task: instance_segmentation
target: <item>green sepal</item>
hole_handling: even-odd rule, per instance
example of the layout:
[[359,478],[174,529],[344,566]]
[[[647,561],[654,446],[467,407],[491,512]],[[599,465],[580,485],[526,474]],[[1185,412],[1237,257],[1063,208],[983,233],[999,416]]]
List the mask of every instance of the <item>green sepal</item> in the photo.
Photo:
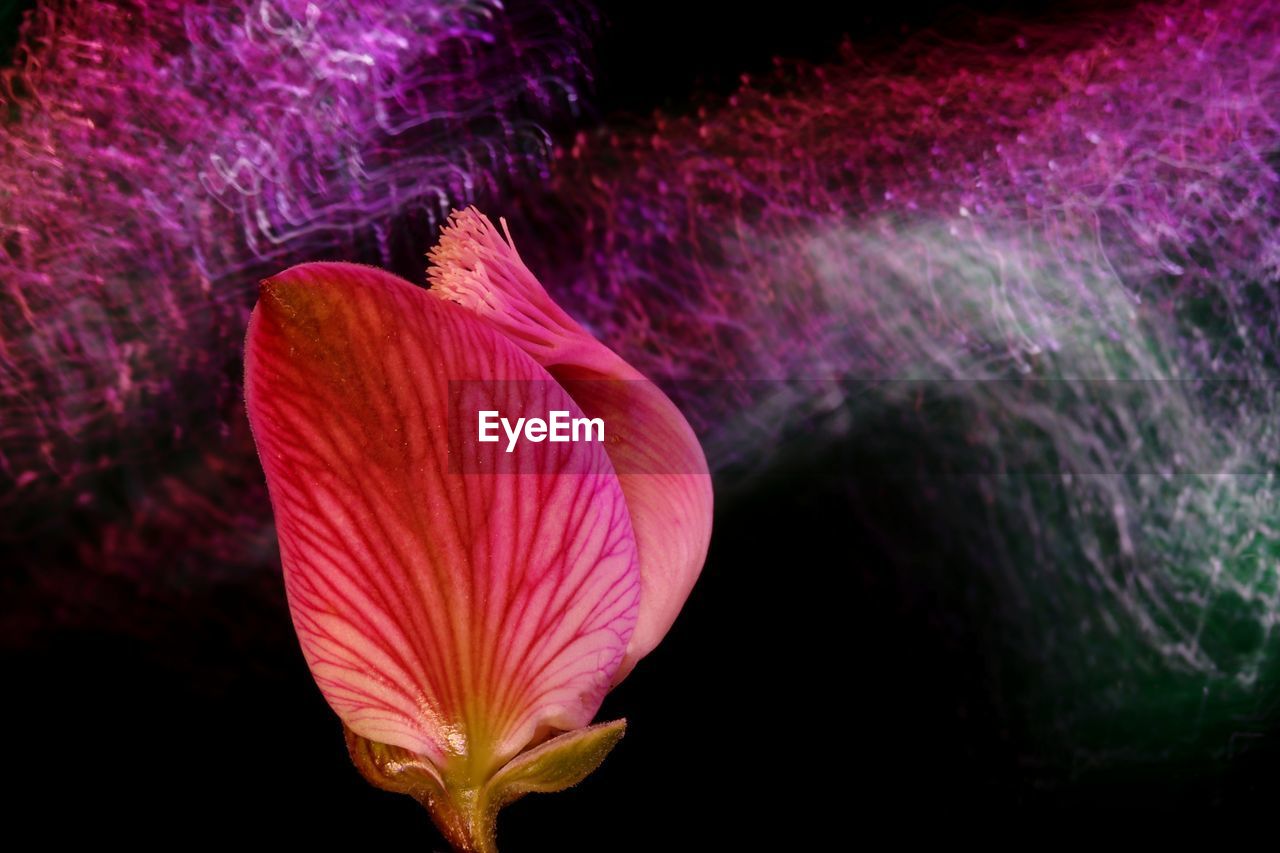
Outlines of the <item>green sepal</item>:
[[580,782],[599,766],[625,733],[626,720],[597,724],[560,735],[516,756],[494,775],[485,788],[487,800],[498,808],[529,793],[549,793],[564,790]]
[[581,781],[597,768],[625,733],[625,719],[566,732],[514,757],[478,788],[455,783],[423,757],[403,748],[372,742],[345,728],[348,750],[357,769],[372,784],[385,790],[410,795],[427,808],[438,828],[456,849],[465,853],[496,853],[496,814],[505,805],[529,793],[547,793],[565,790]]

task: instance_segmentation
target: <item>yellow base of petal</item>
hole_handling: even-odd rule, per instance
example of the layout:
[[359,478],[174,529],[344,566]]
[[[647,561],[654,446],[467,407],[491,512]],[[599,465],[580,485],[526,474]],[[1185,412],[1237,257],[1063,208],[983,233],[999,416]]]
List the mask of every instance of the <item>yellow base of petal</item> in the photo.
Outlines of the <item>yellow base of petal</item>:
[[574,786],[597,768],[625,733],[625,719],[564,733],[515,757],[479,786],[457,783],[426,760],[403,748],[374,743],[346,729],[347,747],[356,767],[371,784],[383,789],[412,796],[428,809],[437,827],[459,853],[496,853],[496,815],[503,806],[529,793],[550,793]]

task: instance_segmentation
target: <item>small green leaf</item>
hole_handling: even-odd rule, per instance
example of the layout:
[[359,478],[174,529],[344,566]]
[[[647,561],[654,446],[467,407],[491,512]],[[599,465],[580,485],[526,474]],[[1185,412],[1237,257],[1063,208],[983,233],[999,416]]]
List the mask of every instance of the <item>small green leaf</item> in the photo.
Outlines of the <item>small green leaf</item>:
[[543,793],[561,791],[578,783],[598,767],[624,734],[626,726],[625,718],[611,722],[597,724],[560,735],[516,757],[495,774],[485,788],[484,798],[492,808],[496,809],[528,793]]

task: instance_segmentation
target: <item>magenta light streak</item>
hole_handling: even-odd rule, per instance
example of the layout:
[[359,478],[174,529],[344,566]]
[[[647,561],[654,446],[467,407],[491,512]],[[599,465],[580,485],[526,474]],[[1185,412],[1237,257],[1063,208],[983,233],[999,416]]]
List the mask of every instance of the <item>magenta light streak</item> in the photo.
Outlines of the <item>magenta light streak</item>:
[[[635,128],[586,134],[558,151],[553,196],[534,205],[559,209],[556,230],[586,233],[582,241],[527,240],[549,253],[576,311],[653,374],[680,378],[981,377],[1001,365],[1025,373],[1039,355],[1067,345],[1061,325],[1092,315],[1095,335],[1126,335],[1136,312],[1164,324],[1191,299],[1208,299],[1239,334],[1218,346],[1188,337],[1178,345],[1192,375],[1249,376],[1265,359],[1247,359],[1244,350],[1280,354],[1280,298],[1256,293],[1280,274],[1275,212],[1280,209],[1280,4],[1234,2],[1156,5],[1063,28],[998,30],[990,45],[970,46],[921,35],[888,58],[866,59],[851,46],[825,67],[783,63],[765,79],[748,79],[727,102],[709,102],[691,116],[659,116]],[[726,411],[715,406],[703,416],[708,431]]]
[[238,355],[256,279],[294,260],[334,254],[388,262],[398,248],[391,220],[411,221],[424,248],[447,211],[493,191],[511,175],[542,176],[550,144],[537,119],[572,112],[583,79],[583,33],[574,4],[533,4],[517,16],[486,0],[375,3],[244,0],[237,2],[67,2],[41,3],[25,24],[13,67],[0,77],[0,107],[8,116],[0,131],[0,427],[0,535],[18,535],[57,501],[95,502],[94,479],[137,480],[129,465],[200,467],[199,454],[239,453],[239,378]]
[[[820,68],[788,63],[689,116],[657,116],[631,129],[584,134],[558,153],[555,185],[532,209],[557,209],[556,233],[586,234],[581,242],[555,242],[548,234],[514,235],[557,298],[639,369],[663,377],[701,435],[715,470],[753,473],[832,437],[892,464],[904,490],[951,548],[923,584],[998,590],[972,620],[993,627],[992,681],[1033,675],[1034,686],[1002,697],[1034,718],[1064,766],[1136,760],[1188,750],[1224,756],[1266,716],[1280,659],[1280,491],[1280,382],[1280,2],[1206,2],[1148,6],[1063,28],[995,29],[982,47],[921,36],[888,58],[868,59],[852,48]],[[855,553],[812,572],[877,571]],[[849,473],[865,504],[883,468]],[[985,569],[957,578],[957,564]]]

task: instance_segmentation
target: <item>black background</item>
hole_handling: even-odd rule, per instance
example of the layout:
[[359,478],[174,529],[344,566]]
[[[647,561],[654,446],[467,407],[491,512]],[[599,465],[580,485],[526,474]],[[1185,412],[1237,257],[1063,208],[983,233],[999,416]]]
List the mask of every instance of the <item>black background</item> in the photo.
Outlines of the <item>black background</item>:
[[[797,448],[769,479],[719,496],[714,539],[703,577],[668,640],[604,703],[599,719],[628,718],[629,733],[599,772],[573,791],[521,800],[502,813],[499,838],[505,850],[793,850],[851,846],[871,828],[950,834],[957,825],[982,827],[983,835],[1038,818],[1156,811],[1183,819],[1212,806],[1246,814],[1275,804],[1275,746],[1225,770],[1162,766],[1082,782],[1048,768],[987,674],[981,621],[936,586],[940,566],[957,577],[965,573],[916,501],[851,438],[846,446],[820,451]],[[190,843],[328,842],[416,850],[445,849],[424,811],[414,802],[365,785],[346,757],[340,726],[312,682],[291,631],[278,580],[273,577],[177,592],[144,635],[58,620],[3,647],[3,778],[12,792],[4,810],[45,835],[183,847]],[[695,91],[728,93],[742,72],[765,72],[774,55],[822,60],[847,36],[866,50],[888,49],[922,27],[965,32],[973,13],[934,3],[902,0],[870,16],[849,4],[793,2],[778,6],[661,0],[603,4],[606,25],[596,45],[598,116],[680,109]],[[47,606],[38,580],[5,581],[3,622],[34,621],[26,609]],[[976,6],[1015,19],[1077,16],[1085,4],[1059,5],[1050,13],[1004,2]]]

